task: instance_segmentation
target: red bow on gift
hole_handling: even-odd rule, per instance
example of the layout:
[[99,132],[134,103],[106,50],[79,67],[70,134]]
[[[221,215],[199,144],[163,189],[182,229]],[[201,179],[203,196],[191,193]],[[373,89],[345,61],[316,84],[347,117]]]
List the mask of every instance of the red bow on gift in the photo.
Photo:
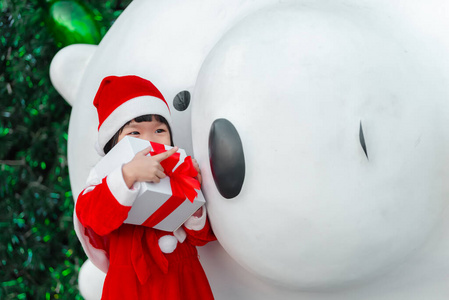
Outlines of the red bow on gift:
[[[192,204],[199,193],[194,189],[200,189],[200,184],[196,178],[198,173],[193,165],[191,157],[189,156],[173,171],[174,168],[179,161],[180,153],[176,153],[161,162],[161,164],[164,169],[164,173],[169,177],[172,191],[172,196],[151,215],[142,225],[149,227],[153,227],[163,220],[169,215],[187,199],[189,199]],[[153,156],[167,151],[164,145],[156,143],[151,143],[153,151],[149,153]]]

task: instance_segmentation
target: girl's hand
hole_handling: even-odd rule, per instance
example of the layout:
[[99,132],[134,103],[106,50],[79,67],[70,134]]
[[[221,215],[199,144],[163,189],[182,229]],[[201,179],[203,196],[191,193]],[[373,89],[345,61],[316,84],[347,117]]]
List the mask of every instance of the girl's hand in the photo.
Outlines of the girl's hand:
[[166,177],[164,170],[160,163],[161,162],[172,155],[177,151],[178,151],[178,147],[175,147],[165,152],[152,156],[147,156],[151,150],[151,146],[137,153],[133,159],[128,163],[123,165],[122,170],[124,180],[129,189],[131,188],[135,182],[150,182],[159,183],[161,179]]
[[200,170],[198,162],[194,159],[192,157],[192,161],[193,165],[197,171],[198,173],[197,177],[196,177],[200,184],[201,186],[202,182],[201,170]]

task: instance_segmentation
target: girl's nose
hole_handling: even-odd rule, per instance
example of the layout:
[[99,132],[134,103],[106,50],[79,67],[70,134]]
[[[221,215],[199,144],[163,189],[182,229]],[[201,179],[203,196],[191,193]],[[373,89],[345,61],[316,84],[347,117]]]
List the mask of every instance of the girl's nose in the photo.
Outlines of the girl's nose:
[[152,141],[152,135],[148,133],[144,133],[140,135],[140,138],[144,140],[151,141]]

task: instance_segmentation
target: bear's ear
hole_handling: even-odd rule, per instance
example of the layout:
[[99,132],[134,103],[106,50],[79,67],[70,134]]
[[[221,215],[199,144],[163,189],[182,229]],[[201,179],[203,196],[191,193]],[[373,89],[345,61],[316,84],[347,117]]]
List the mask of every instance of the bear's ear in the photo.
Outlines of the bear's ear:
[[91,58],[95,52],[97,47],[96,45],[80,44],[75,44],[66,47],[59,51],[52,60],[50,67],[50,79],[55,88],[66,101],[72,106],[73,106],[78,89],[85,70]]

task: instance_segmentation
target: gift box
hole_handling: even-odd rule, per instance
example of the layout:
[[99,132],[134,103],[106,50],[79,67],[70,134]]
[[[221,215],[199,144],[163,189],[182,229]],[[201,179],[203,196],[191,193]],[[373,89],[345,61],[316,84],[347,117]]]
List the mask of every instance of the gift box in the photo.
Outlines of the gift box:
[[[178,228],[194,213],[206,202],[200,189],[199,182],[195,179],[196,171],[193,167],[190,156],[187,156],[183,149],[179,149],[175,154],[162,161],[161,164],[167,177],[161,179],[159,183],[141,182],[140,191],[124,223],[146,226],[165,231],[174,231]],[[150,146],[153,147],[148,155],[155,155],[166,151],[172,148],[172,147],[135,138],[126,136],[105,155],[97,164],[94,168],[97,175],[102,179],[118,167],[132,160],[135,154]]]

